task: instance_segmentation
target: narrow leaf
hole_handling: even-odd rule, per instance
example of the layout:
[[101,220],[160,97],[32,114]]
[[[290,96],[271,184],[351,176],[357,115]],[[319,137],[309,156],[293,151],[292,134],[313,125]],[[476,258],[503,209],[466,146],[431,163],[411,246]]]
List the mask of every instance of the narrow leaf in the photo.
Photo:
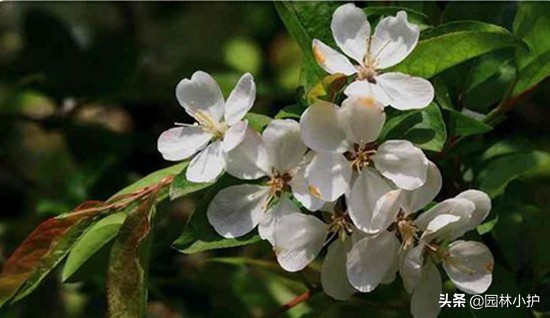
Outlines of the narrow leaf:
[[115,318],[132,317],[145,317],[147,300],[147,274],[149,258],[151,223],[155,208],[155,199],[153,194],[133,211],[128,216],[123,224],[111,250],[109,261],[109,267],[107,273],[107,293],[109,317]]
[[86,261],[100,250],[104,246],[115,237],[126,218],[126,213],[120,212],[108,216],[92,225],[76,243],[71,250],[64,265],[62,276],[62,280],[65,281],[69,279]]
[[103,203],[96,201],[91,201],[83,204],[76,208],[75,212],[46,220],[35,229],[23,242],[8,259],[4,265],[0,277],[0,307],[15,296],[15,301],[24,297],[34,290],[48,273],[63,259],[80,236],[84,231],[103,210],[99,209]]

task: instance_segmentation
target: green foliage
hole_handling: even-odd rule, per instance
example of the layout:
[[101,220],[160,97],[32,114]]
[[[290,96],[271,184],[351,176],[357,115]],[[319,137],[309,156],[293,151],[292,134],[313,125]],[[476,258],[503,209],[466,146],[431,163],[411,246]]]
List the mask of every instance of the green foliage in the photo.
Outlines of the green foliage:
[[514,96],[518,95],[528,90],[550,75],[550,39],[546,36],[550,31],[550,3],[546,2],[522,2],[519,6],[518,12],[513,23],[513,29],[515,34],[526,42],[529,48],[529,51],[518,51],[516,57],[519,73],[518,80],[512,94]]
[[390,115],[382,131],[380,139],[384,140],[391,139],[406,139],[412,142],[422,149],[434,151],[441,151],[445,143],[447,137],[445,123],[443,120],[441,112],[437,104],[432,103],[423,110],[415,110],[400,112],[394,115]]
[[120,228],[124,222],[128,214],[120,212],[108,216],[91,225],[87,231],[82,235],[72,248],[64,264],[62,275],[62,280],[66,281],[73,276],[82,265],[118,234]]
[[522,47],[523,45],[520,39],[516,37],[505,29],[496,25],[473,21],[466,21],[462,22],[452,22],[438,26],[423,33],[417,46],[413,51],[403,62],[392,68],[392,70],[426,78],[430,78],[452,67],[475,57],[497,50],[508,47]]

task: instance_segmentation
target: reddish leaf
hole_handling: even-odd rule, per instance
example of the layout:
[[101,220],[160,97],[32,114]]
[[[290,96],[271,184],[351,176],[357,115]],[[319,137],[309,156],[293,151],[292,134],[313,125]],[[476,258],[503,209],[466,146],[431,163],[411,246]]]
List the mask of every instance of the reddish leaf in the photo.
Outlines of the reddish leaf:
[[90,201],[82,204],[73,213],[49,219],[40,224],[23,242],[8,259],[4,265],[0,277],[0,307],[15,296],[19,299],[31,292],[53,267],[58,264],[68,252],[70,248],[91,222],[102,210],[98,209],[104,203],[97,201]]
[[146,287],[149,247],[150,244],[149,235],[151,228],[151,219],[154,213],[155,194],[146,199],[140,206],[129,214],[122,226],[111,250],[107,278],[107,290],[109,317],[144,317],[147,303],[147,291]]

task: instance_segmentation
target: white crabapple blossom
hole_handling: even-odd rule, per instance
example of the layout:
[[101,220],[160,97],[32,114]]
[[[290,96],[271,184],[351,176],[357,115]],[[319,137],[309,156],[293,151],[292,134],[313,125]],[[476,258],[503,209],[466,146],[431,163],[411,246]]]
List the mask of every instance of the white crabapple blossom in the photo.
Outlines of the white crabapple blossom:
[[333,209],[327,209],[328,204],[322,209],[327,215],[327,223],[312,215],[297,213],[285,215],[280,219],[278,230],[274,233],[273,248],[279,263],[283,269],[292,272],[301,270],[314,260],[324,246],[328,245],[327,252],[321,268],[321,284],[326,294],[338,300],[346,300],[357,291],[348,281],[346,271],[346,256],[355,242],[365,235],[357,231],[341,206],[342,201],[337,201]]
[[374,167],[376,171],[393,182],[397,187],[407,190],[413,190],[423,185],[426,179],[429,162],[422,151],[407,140],[388,140],[378,145],[376,141],[379,136],[385,121],[385,113],[381,104],[371,97],[363,97],[351,96],[344,100],[341,107],[325,101],[318,101],[309,107],[302,115],[300,121],[302,139],[307,146],[316,152],[305,172],[305,176],[310,187],[322,200],[329,202],[334,201],[343,194],[353,189],[353,179],[365,177],[360,171],[369,167]]
[[177,99],[188,115],[195,119],[196,123],[192,125],[178,123],[176,127],[167,130],[161,134],[158,140],[158,150],[166,160],[178,161],[193,157],[186,172],[186,178],[192,182],[213,182],[225,169],[226,154],[240,144],[244,137],[247,129],[247,121],[242,119],[254,104],[256,93],[256,88],[252,74],[247,73],[241,77],[225,102],[220,88],[214,79],[208,74],[202,71],[196,71],[190,79],[185,78],[177,85],[176,92]]
[[406,251],[402,255],[400,262],[400,272],[406,290],[412,294],[411,303],[411,312],[415,318],[426,318],[437,317],[441,309],[438,302],[439,295],[442,291],[441,277],[435,265],[441,264],[446,274],[457,288],[469,294],[482,294],[491,286],[494,261],[491,251],[484,244],[474,241],[456,240],[468,231],[475,229],[487,216],[491,208],[491,201],[485,193],[475,190],[467,190],[453,198],[442,202],[418,217],[414,224],[422,232],[417,246]]
[[411,191],[396,189],[393,185],[370,168],[363,171],[364,177],[358,179],[354,188],[349,195],[348,202],[348,210],[350,218],[359,229],[369,234],[355,244],[348,255],[346,264],[349,281],[356,289],[362,292],[371,292],[387,277],[394,277],[398,269],[398,256],[402,250],[407,250],[415,242],[416,228],[411,224],[413,214],[423,208],[434,199],[441,189],[442,183],[441,175],[436,165],[430,162],[427,178],[423,186]]
[[406,11],[399,11],[395,17],[386,17],[381,20],[371,35],[371,27],[363,10],[352,4],[346,4],[337,8],[334,13],[331,24],[331,28],[334,39],[340,49],[358,64],[354,64],[344,55],[333,49],[317,39],[312,42],[314,56],[321,67],[330,74],[340,73],[349,76],[354,75],[356,80],[343,91],[347,95],[372,96],[385,106],[389,105],[400,110],[418,109],[426,107],[433,100],[434,94],[433,86],[427,80],[397,72],[383,72],[382,70],[398,64],[410,54],[418,42],[420,32],[418,26],[408,22]]
[[271,242],[273,234],[281,217],[286,214],[299,213],[299,209],[291,201],[288,196],[292,195],[305,207],[312,210],[318,209],[324,203],[309,193],[303,175],[303,166],[307,163],[308,157],[304,156],[307,150],[300,138],[300,128],[298,122],[288,119],[271,121],[261,135],[248,127],[244,141],[227,155],[227,172],[236,177],[243,180],[253,180],[268,177],[267,181],[260,184],[244,184],[227,187],[218,192],[209,205],[207,212],[207,218],[218,234],[226,238],[234,238],[242,236],[250,232],[257,226],[261,237]]

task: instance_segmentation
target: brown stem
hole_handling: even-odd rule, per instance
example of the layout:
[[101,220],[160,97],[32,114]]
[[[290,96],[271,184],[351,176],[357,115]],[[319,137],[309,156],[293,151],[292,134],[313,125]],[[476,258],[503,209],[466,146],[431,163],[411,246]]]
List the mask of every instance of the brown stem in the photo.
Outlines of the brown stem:
[[285,313],[289,310],[298,305],[308,300],[315,294],[319,292],[321,290],[313,289],[307,291],[288,302],[266,317],[270,317],[273,318],[282,316]]

